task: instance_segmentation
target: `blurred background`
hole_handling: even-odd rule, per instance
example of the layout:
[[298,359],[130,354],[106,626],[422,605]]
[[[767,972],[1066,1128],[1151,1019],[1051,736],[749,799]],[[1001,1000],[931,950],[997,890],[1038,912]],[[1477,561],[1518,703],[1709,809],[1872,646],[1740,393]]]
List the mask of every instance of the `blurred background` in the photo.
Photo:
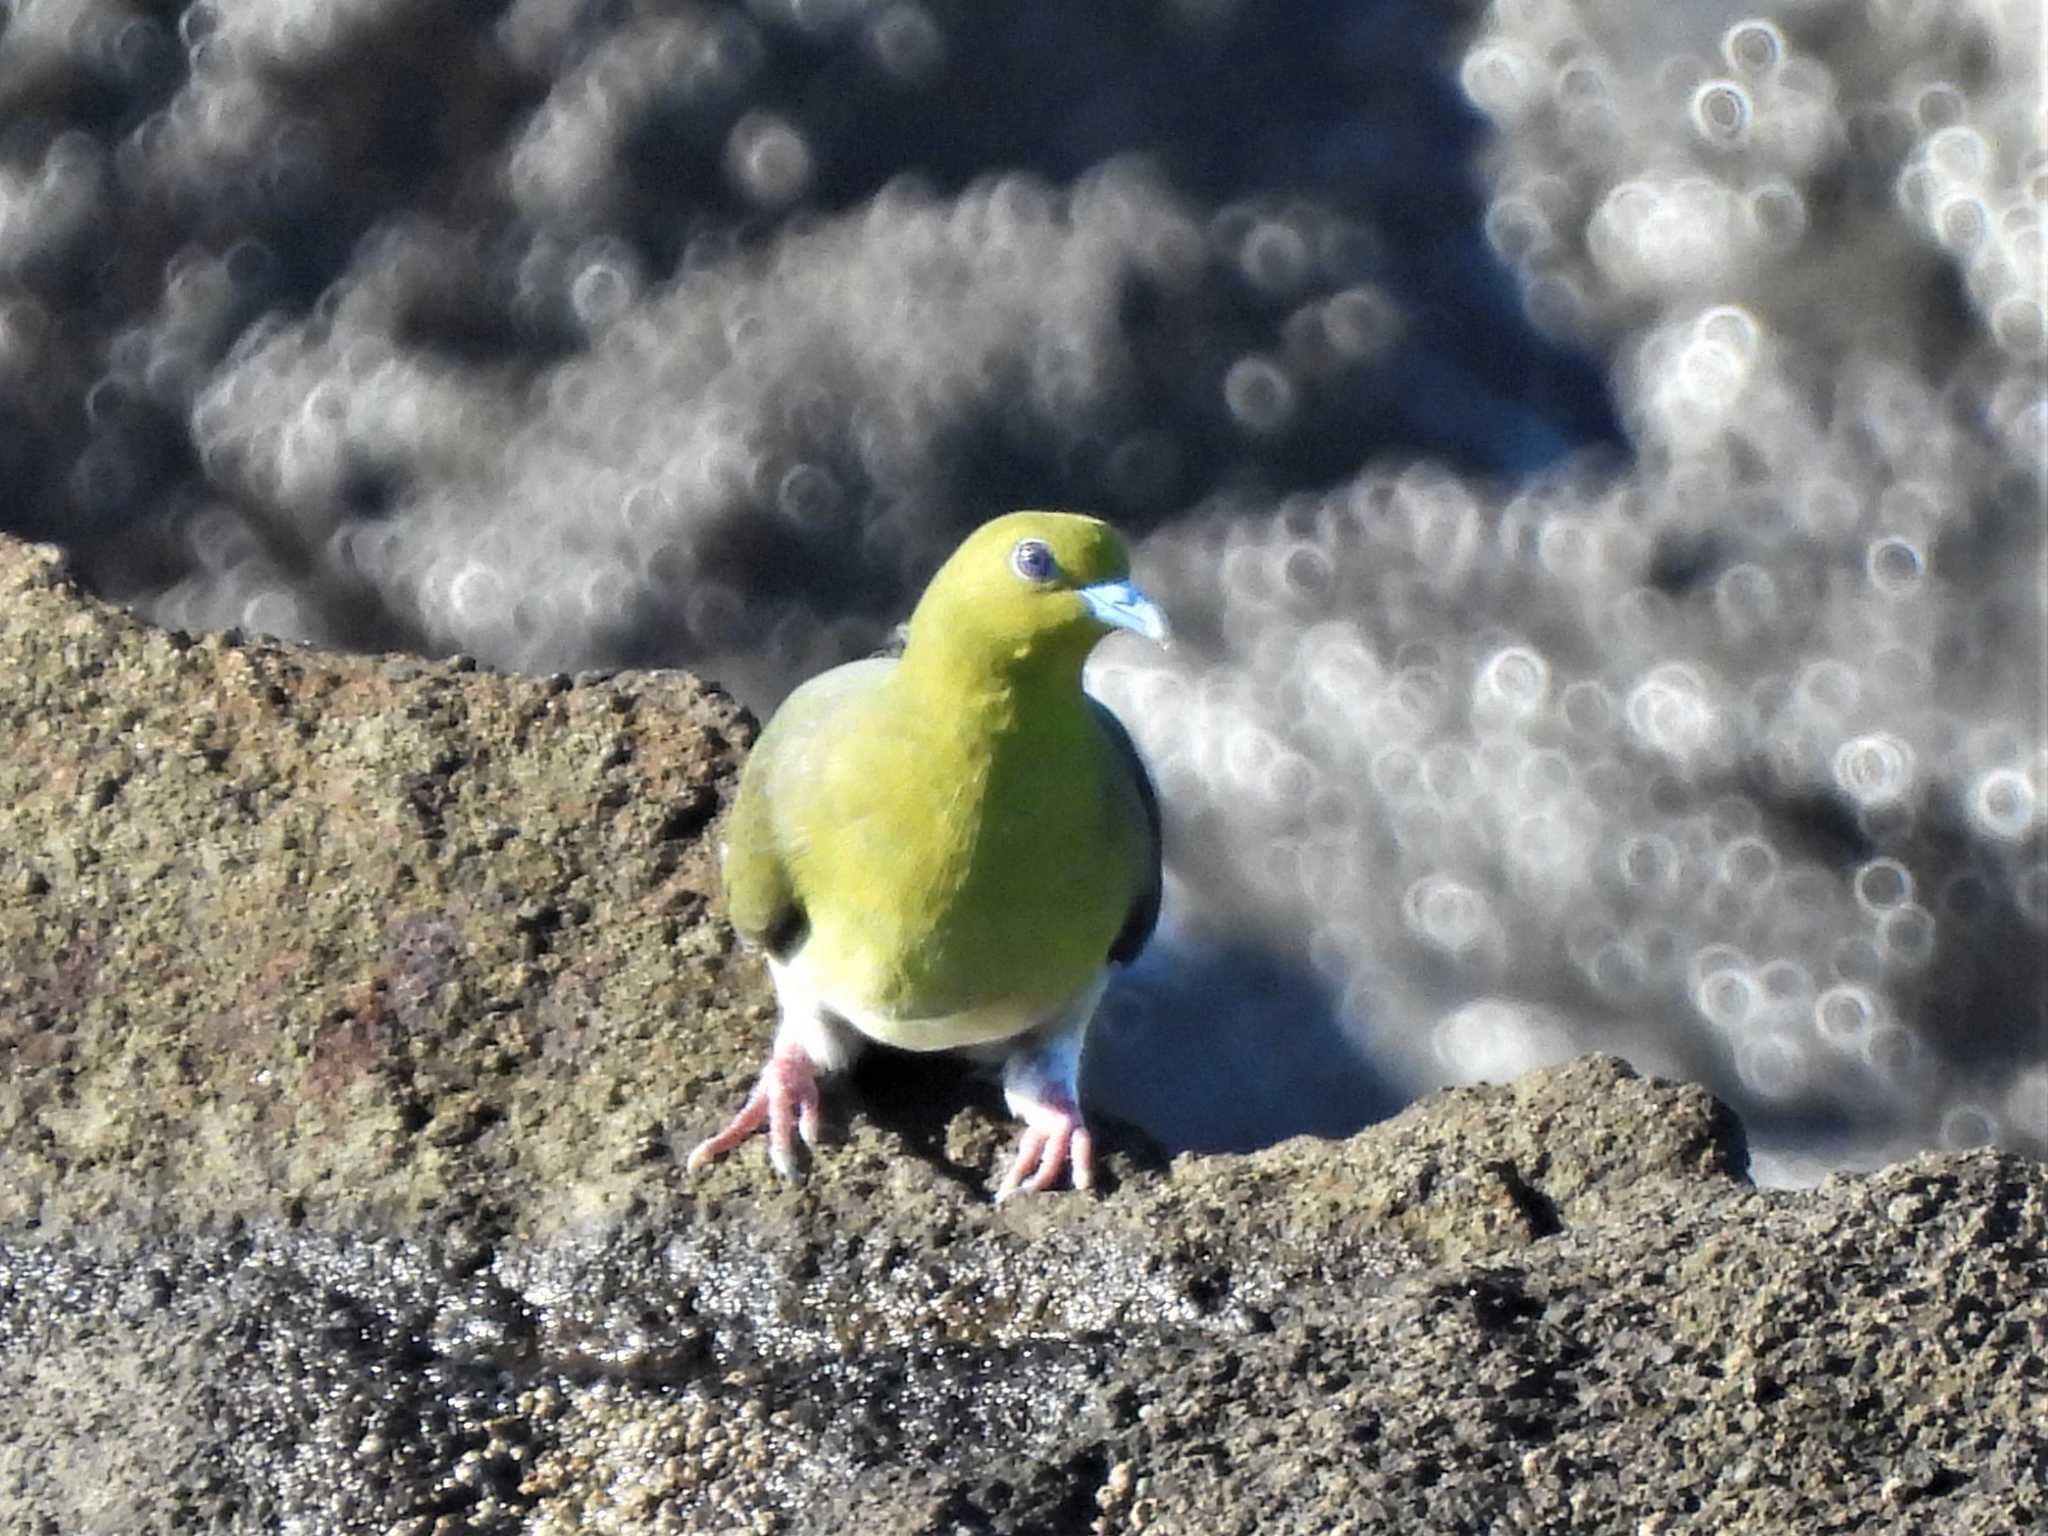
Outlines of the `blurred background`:
[[1092,508],[1124,525],[1180,636],[1170,654],[1112,639],[1090,673],[1150,754],[1170,815],[1169,917],[1151,952],[1114,990],[1090,1044],[1091,1097],[1178,1147],[1250,1147],[1296,1131],[1346,1132],[1440,1083],[1493,1080],[1594,1048],[1710,1084],[1748,1121],[1763,1178],[1794,1182],[1930,1146],[2048,1148],[2048,586],[2042,510],[2048,446],[2047,139],[2039,0],[1437,0],[705,0],[0,0],[0,528],[68,546],[92,586],[168,627],[241,627],[337,647],[467,653],[508,670],[680,665],[722,681],[763,714],[803,675],[877,648],[962,531],[1018,504]]

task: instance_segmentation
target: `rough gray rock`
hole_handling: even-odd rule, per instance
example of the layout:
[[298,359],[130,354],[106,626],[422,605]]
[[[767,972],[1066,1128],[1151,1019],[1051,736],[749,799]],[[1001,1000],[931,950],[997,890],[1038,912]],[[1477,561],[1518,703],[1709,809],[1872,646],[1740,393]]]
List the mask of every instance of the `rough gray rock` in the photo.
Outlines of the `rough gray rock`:
[[676,1150],[730,1109],[768,1029],[763,985],[729,949],[709,900],[715,814],[750,728],[726,698],[678,675],[547,681],[158,632],[80,596],[48,553],[0,545],[0,656],[7,670],[1,921],[0,1529],[25,1532],[1107,1532],[2028,1530],[2048,1519],[2048,1204],[2037,1164],[1991,1152],[1935,1158],[1795,1194],[1749,1187],[1740,1125],[1702,1089],[1641,1079],[1608,1057],[1430,1100],[1346,1142],[1293,1141],[1250,1156],[1161,1158],[1126,1135],[1104,1197],[986,1202],[1009,1132],[990,1092],[941,1067],[885,1058],[835,1101],[844,1130],[800,1188],[772,1183],[756,1151],[688,1180]]

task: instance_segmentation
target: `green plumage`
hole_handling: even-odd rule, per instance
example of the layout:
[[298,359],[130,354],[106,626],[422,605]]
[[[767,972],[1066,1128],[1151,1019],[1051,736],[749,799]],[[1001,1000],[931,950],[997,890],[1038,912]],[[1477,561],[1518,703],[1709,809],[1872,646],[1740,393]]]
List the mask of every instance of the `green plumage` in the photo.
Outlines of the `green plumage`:
[[[842,665],[795,690],[764,731],[745,770],[728,826],[725,874],[729,912],[739,932],[800,975],[826,1008],[865,1034],[908,1049],[940,1049],[1004,1039],[1040,1025],[1089,987],[1110,960],[1128,960],[1142,947],[1159,910],[1161,851],[1158,806],[1124,728],[1080,687],[1083,661],[1109,626],[1092,614],[1078,589],[1128,578],[1128,558],[1114,532],[1091,518],[1026,512],[985,525],[940,571],[913,616],[904,656]],[[1026,582],[1012,569],[1012,550],[1027,537],[1045,542],[1057,563],[1057,580]]]

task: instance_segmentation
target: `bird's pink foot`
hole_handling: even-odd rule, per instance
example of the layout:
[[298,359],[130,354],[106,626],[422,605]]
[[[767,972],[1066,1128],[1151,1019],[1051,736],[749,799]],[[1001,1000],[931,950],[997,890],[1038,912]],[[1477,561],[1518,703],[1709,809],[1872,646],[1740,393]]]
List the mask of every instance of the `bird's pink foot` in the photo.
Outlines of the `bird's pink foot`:
[[1100,982],[1083,994],[1061,1026],[1015,1050],[1005,1059],[1003,1079],[1006,1102],[1025,1127],[1016,1157],[994,1196],[998,1204],[1020,1191],[1041,1192],[1057,1188],[1064,1173],[1077,1191],[1092,1189],[1095,1176],[1094,1147],[1079,1106],[1078,1076],[1082,1031],[1100,993]]
[[814,1146],[819,1132],[820,1098],[815,1069],[808,1055],[796,1045],[777,1045],[745,1103],[725,1128],[696,1146],[687,1159],[686,1168],[693,1173],[734,1149],[760,1128],[767,1127],[770,1162],[777,1172],[788,1179],[799,1176],[797,1139]]
[[1092,1135],[1084,1125],[1078,1107],[1070,1103],[1047,1103],[1034,1106],[1011,1167],[994,1196],[998,1204],[1020,1191],[1043,1192],[1057,1187],[1063,1174],[1071,1169],[1072,1187],[1082,1192],[1093,1188],[1095,1171]]

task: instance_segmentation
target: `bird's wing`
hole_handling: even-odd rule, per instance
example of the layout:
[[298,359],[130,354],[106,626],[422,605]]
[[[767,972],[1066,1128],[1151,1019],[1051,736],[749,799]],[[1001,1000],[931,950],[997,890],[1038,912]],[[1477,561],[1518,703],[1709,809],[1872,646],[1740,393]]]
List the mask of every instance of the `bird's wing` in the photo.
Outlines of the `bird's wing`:
[[1108,959],[1119,964],[1130,962],[1141,952],[1156,927],[1162,900],[1163,860],[1162,814],[1156,790],[1127,729],[1108,707],[1090,696],[1091,710],[1113,749],[1113,756],[1122,771],[1116,779],[1117,792],[1128,797],[1128,812],[1134,819],[1141,817],[1147,832],[1143,871],[1136,896],[1110,948]]
[[786,832],[795,819],[789,812],[797,798],[820,788],[824,765],[832,758],[834,732],[856,727],[858,715],[846,707],[867,697],[896,664],[892,658],[871,658],[839,666],[810,680],[789,695],[763,731],[747,761],[726,831],[723,871],[728,916],[744,941],[765,948],[776,959],[787,961],[808,937],[809,924],[793,875]]

